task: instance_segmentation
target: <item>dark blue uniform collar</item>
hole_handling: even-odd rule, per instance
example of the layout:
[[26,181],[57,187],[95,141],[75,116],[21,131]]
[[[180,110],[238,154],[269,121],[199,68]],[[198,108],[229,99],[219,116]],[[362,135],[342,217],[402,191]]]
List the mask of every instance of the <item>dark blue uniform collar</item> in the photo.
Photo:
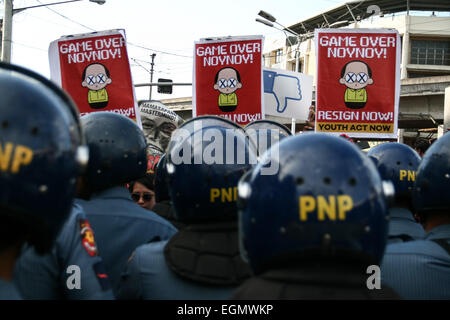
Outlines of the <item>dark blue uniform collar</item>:
[[450,224],[445,224],[447,225],[441,225],[436,227],[429,231],[426,235],[426,239],[430,240],[437,239],[450,239]]

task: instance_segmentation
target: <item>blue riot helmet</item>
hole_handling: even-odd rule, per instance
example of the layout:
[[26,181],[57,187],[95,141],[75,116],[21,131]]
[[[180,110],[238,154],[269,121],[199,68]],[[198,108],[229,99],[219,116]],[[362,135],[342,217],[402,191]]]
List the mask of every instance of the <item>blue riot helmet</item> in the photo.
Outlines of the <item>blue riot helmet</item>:
[[70,211],[76,190],[77,177],[88,161],[88,150],[79,123],[78,112],[74,103],[63,91],[50,81],[31,71],[14,65],[0,63],[0,154],[0,213],[3,229],[9,229],[1,233],[4,240],[7,233],[14,237],[18,234],[41,254],[51,249],[52,243]]
[[238,180],[256,161],[256,151],[242,128],[233,122],[214,116],[204,116],[195,118],[185,123],[173,133],[167,156],[167,167],[170,197],[173,204],[177,220],[185,222],[231,220],[236,219],[237,213],[236,205]]
[[262,119],[264,120],[257,120],[250,123],[245,126],[245,129],[251,129],[249,128],[256,129],[277,129],[280,131],[280,135],[284,137],[291,136],[292,134],[290,130],[284,125],[274,121],[270,120]]
[[[387,239],[387,221],[388,207],[386,203],[386,194],[393,194],[393,187],[391,183],[382,181],[373,163],[353,144],[343,139],[330,135],[314,133],[290,137],[282,140],[279,144],[279,153],[266,153],[261,161],[253,170],[242,177],[238,187],[239,201],[239,214],[241,251],[248,260],[254,272],[259,273],[273,267],[292,266],[296,263],[300,263],[311,257],[323,259],[352,259],[371,264],[378,264],[383,254]],[[279,170],[273,175],[263,174],[268,162],[279,162]],[[268,161],[267,157],[279,157]]]
[[[216,126],[223,127],[229,129],[243,130],[240,126],[233,122],[229,120],[216,116],[212,116],[206,115],[193,118],[185,122],[177,129],[173,132],[170,140],[168,146],[168,155],[175,144],[177,144],[186,137],[186,133],[192,133],[200,128],[204,128],[206,126],[211,127]],[[183,130],[177,130],[181,128]]]
[[90,152],[90,158],[86,174],[87,184],[92,192],[97,192],[105,189],[132,181],[145,175],[147,169],[146,146],[146,142],[145,137],[141,129],[131,120],[121,115],[108,112],[95,112],[82,117],[81,122]]
[[265,153],[266,150],[279,141],[284,138],[292,135],[291,131],[285,126],[274,121],[268,120],[257,120],[245,126],[245,129],[252,142],[257,146],[258,152],[260,156]]
[[399,200],[404,199],[409,201],[411,198],[412,191],[414,184],[417,169],[420,163],[421,159],[417,152],[407,145],[395,142],[380,144],[370,149],[367,154],[371,158],[372,158],[383,180],[389,180],[393,182],[395,189],[395,197]]
[[170,200],[167,177],[166,154],[163,154],[160,158],[156,166],[155,175],[155,201],[158,202],[164,201],[166,200]]
[[190,134],[197,130],[216,126],[225,128],[230,130],[231,133],[234,129],[245,135],[245,138],[251,142],[250,147],[253,153],[257,153],[257,149],[256,145],[252,142],[248,135],[242,127],[235,123],[225,118],[217,116],[209,115],[199,116],[191,119],[185,122],[177,129],[173,132],[170,140],[168,146],[168,157],[170,157],[170,152],[174,146],[183,140]]
[[413,194],[413,202],[414,208],[421,218],[425,218],[426,214],[434,212],[450,212],[450,200],[449,196],[450,184],[450,134],[447,133],[434,142],[424,155],[418,169]]

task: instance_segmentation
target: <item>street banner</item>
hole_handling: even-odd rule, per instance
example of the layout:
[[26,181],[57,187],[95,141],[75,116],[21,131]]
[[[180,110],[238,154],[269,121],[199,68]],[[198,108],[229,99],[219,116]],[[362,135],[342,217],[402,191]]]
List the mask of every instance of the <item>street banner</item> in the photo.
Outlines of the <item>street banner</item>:
[[49,51],[49,56],[51,75],[52,80],[61,86],[72,98],[78,107],[81,116],[98,111],[107,111],[117,113],[133,119],[141,128],[141,122],[132,81],[129,61],[127,53],[125,31],[121,29],[84,34],[64,36],[50,44]]
[[263,36],[246,36],[244,37],[233,37],[209,39],[202,39],[195,43],[194,54],[193,89],[193,116],[208,115],[215,115],[223,117],[242,125],[262,119],[264,114],[263,105],[262,54]]
[[267,68],[263,68],[264,102],[265,115],[266,114],[282,117],[293,118],[297,120],[306,121],[308,118],[309,109],[311,105],[312,97],[313,77],[305,74],[278,69]]
[[385,29],[315,29],[315,37],[317,64],[316,119],[315,131],[320,132],[326,132],[338,134],[344,133],[351,137],[362,138],[380,138],[397,139],[399,95],[400,91],[400,38],[397,30]]

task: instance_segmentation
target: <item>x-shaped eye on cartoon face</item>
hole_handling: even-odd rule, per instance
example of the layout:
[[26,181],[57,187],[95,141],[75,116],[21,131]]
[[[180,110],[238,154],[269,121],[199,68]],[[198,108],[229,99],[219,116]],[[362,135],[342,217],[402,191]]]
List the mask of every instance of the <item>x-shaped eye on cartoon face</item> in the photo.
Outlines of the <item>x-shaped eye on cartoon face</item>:
[[228,79],[229,80],[222,78],[218,80],[219,84],[219,88],[222,89],[226,88],[227,87],[231,88],[235,88],[237,84],[237,83],[236,79],[232,78]]
[[98,74],[97,77],[97,82],[101,84],[105,83],[106,81],[106,76],[103,74]]
[[228,82],[227,80],[222,78],[223,79],[219,79],[219,88],[223,89],[224,88],[228,86]]
[[86,78],[88,85],[94,85],[95,83],[104,84],[106,81],[106,75],[99,73],[101,74],[95,75],[90,75],[86,77]]
[[346,82],[350,83],[354,83],[356,81],[362,84],[368,81],[368,76],[366,73],[362,72],[361,72],[357,74],[350,72],[346,74],[345,77]]
[[96,77],[92,75],[88,76],[87,77],[87,81],[88,85],[93,85],[96,81],[95,77],[96,79]]
[[363,83],[367,82],[368,80],[368,75],[365,73],[362,72],[358,73],[357,77],[357,81],[362,84]]
[[355,80],[356,76],[353,72],[350,72],[346,74],[345,77],[346,82],[353,83],[356,79]]

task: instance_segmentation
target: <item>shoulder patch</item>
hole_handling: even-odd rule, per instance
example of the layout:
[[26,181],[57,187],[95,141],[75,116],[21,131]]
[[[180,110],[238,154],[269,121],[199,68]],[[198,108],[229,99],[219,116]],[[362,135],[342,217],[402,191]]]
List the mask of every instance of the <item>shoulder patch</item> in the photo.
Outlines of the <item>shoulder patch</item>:
[[80,219],[79,221],[80,229],[80,233],[83,247],[85,248],[87,252],[91,257],[96,256],[98,255],[98,251],[94,236],[94,233],[89,223],[86,219]]

